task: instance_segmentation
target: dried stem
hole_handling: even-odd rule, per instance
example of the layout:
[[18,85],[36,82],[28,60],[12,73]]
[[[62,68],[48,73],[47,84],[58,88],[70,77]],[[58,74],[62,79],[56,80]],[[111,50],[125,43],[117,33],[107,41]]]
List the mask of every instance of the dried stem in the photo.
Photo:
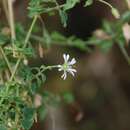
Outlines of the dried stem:
[[16,38],[15,30],[14,19],[13,8],[13,4],[12,0],[8,0],[8,7],[9,17],[9,21],[11,32],[12,41],[13,43]]
[[[23,48],[25,48],[27,45],[31,35],[32,30],[37,20],[38,16],[35,16],[30,27],[28,32],[26,36]],[[12,81],[18,68],[20,63],[22,59],[20,57],[17,61],[16,66],[15,64],[15,68],[11,76],[10,81]]]
[[130,10],[130,0],[125,0],[129,10]]
[[9,16],[8,13],[9,15],[8,11],[7,0],[2,0],[3,7],[7,21],[8,21],[8,24],[10,24],[9,20]]

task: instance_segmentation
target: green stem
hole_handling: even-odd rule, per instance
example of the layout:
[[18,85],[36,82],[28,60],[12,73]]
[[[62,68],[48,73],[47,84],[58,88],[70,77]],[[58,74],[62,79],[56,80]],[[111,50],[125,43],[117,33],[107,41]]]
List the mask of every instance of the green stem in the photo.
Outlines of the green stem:
[[[35,16],[30,27],[25,39],[25,41],[23,47],[24,48],[27,46],[29,39],[31,35],[31,33],[35,24],[38,17],[39,16]],[[10,81],[12,81],[18,68],[20,63],[22,59],[20,58],[19,58],[16,63],[14,70],[11,76]]]
[[36,68],[32,68],[32,70],[35,70],[36,69],[38,72],[35,76],[36,77],[40,75],[42,75],[40,74],[47,70],[51,70],[51,69],[59,67],[56,65],[52,65],[54,66],[46,66],[48,67],[43,66],[43,69],[42,66],[39,68],[43,70],[38,71],[39,69]]
[[130,58],[125,48],[122,44],[123,43],[118,42],[120,43],[118,45],[121,51],[129,65],[130,65]]
[[52,65],[54,66],[48,66],[44,68],[41,72],[41,73],[47,70],[50,70],[54,68],[57,68],[57,65]]
[[12,71],[11,66],[7,57],[5,54],[5,53],[1,46],[0,45],[0,50],[7,65],[11,74],[12,74]]
[[27,45],[32,32],[34,26],[37,20],[38,16],[35,16],[33,20],[29,30],[25,39],[25,42],[23,47],[24,49]]
[[47,13],[55,10],[59,10],[59,8],[62,8],[66,5],[64,4],[51,8],[47,9],[42,13]]

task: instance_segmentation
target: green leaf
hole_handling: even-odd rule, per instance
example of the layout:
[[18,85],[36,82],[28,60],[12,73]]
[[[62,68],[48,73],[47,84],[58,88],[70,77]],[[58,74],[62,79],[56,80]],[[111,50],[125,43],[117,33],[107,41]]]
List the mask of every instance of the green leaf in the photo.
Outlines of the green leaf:
[[35,109],[34,108],[30,108],[26,107],[25,109],[24,107],[23,113],[22,126],[23,129],[25,130],[29,130],[32,126],[34,121],[34,117]]
[[68,26],[67,25],[67,21],[68,17],[66,12],[63,10],[59,10],[59,16],[60,14],[61,21],[64,27]]
[[72,93],[68,92],[64,92],[63,94],[63,98],[66,103],[70,103],[74,102],[75,98],[74,100],[74,95]]
[[117,41],[120,49],[122,53],[124,56],[124,57],[130,66],[130,56],[129,56],[127,51],[125,47],[125,43],[124,45],[125,41],[124,43],[123,39],[119,38]]
[[55,31],[51,33],[51,38],[56,41],[65,41],[66,39],[66,37],[60,33]]
[[29,7],[28,8],[29,12],[29,16],[32,17],[36,16],[34,15],[39,15],[44,12],[45,9],[44,9],[42,5],[43,1],[41,0],[30,0]]
[[9,39],[8,37],[2,34],[0,34],[0,45],[2,45],[6,43]]
[[121,20],[123,23],[128,22],[130,21],[130,11],[127,11],[122,15]]
[[84,51],[86,51],[88,49],[89,51],[89,48],[87,48],[86,43],[86,41],[84,41],[81,39],[77,38],[74,36],[66,37],[60,33],[58,32],[54,32],[51,34],[52,42],[55,41],[57,42],[55,44],[64,45],[68,46],[66,45],[73,47],[75,47]]
[[112,8],[111,11],[114,17],[118,19],[120,18],[120,16],[119,12],[116,8]]
[[102,40],[98,46],[101,50],[101,51],[105,53],[109,51],[112,47],[113,46],[113,42],[110,40]]
[[43,33],[43,38],[45,41],[47,45],[47,47],[50,47],[51,42],[51,38],[49,34],[48,30],[45,29],[47,28],[44,28]]
[[93,0],[87,0],[85,3],[84,7],[85,7],[89,6],[93,4]]
[[109,40],[105,39],[99,39],[94,36],[92,37],[87,41],[89,44],[89,45],[93,45],[99,48],[99,50],[100,48],[103,53],[104,51],[104,53],[109,51],[109,48],[110,50],[114,43],[110,38],[110,40],[108,39]]
[[33,75],[30,68],[27,66],[22,66],[19,72],[20,76],[23,77],[24,80],[27,81],[31,81],[33,77]]
[[112,28],[111,23],[105,20],[104,22],[103,20],[103,27],[104,31],[108,33],[108,34],[112,34],[113,32]]
[[65,5],[64,8],[65,11],[70,9],[74,7],[76,4],[80,2],[80,0],[67,0]]
[[43,120],[41,121],[45,120],[46,117],[48,112],[46,107],[43,105],[39,108],[39,112],[40,120]]
[[5,62],[3,58],[2,60],[0,57],[0,71],[2,71],[7,67]]
[[0,130],[7,130],[7,129],[4,125],[0,125]]
[[46,101],[47,101],[51,95],[52,94],[48,91],[44,91],[42,94],[42,96],[45,102]]

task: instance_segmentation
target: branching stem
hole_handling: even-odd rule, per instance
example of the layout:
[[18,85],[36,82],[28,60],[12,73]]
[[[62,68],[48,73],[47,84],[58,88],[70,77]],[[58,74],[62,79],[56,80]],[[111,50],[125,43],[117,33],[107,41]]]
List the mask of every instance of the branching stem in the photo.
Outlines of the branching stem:
[[[24,49],[26,47],[30,38],[31,34],[32,31],[35,24],[37,20],[38,16],[35,16],[30,27],[25,39],[25,41],[23,47]],[[14,70],[11,76],[10,81],[12,81],[15,75],[20,63],[22,59],[20,58],[19,58],[16,63]]]
[[7,65],[11,74],[12,74],[12,71],[10,63],[6,55],[5,54],[5,53],[2,47],[0,45],[0,50]]

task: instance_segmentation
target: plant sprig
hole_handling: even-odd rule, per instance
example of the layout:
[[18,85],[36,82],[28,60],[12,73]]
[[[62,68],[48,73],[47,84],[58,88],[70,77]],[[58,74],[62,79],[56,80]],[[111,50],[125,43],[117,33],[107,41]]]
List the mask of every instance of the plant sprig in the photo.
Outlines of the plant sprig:
[[[18,130],[22,129],[25,130],[29,130],[32,126],[37,117],[35,116],[40,107],[40,111],[46,116],[48,105],[57,104],[63,99],[67,101],[64,102],[70,103],[74,100],[73,96],[69,93],[65,93],[62,98],[46,91],[44,91],[43,97],[40,103],[41,103],[39,107],[35,104],[36,96],[39,92],[40,87],[43,85],[47,77],[45,75],[45,71],[56,69],[60,72],[62,72],[61,78],[66,79],[69,73],[74,77],[77,69],[73,68],[76,62],[75,58],[70,59],[70,54],[63,54],[63,58],[64,62],[62,64],[54,65],[42,65],[39,67],[32,67],[28,65],[28,59],[36,54],[36,49],[33,43],[37,42],[43,47],[51,47],[51,45],[57,45],[64,46],[75,47],[83,51],[90,51],[91,46],[97,46],[104,51],[110,49],[115,42],[118,44],[127,61],[129,63],[129,57],[125,49],[125,39],[123,35],[122,28],[123,24],[130,21],[130,13],[129,11],[122,15],[117,23],[113,24],[109,22],[104,22],[102,30],[106,37],[102,39],[97,37],[94,35],[88,40],[85,41],[74,36],[67,37],[60,33],[56,31],[50,32],[45,27],[43,31],[45,33],[41,37],[33,33],[34,28],[37,26],[36,24],[42,14],[47,13],[58,11],[62,23],[65,28],[67,25],[67,12],[75,7],[81,0],[68,0],[61,4],[56,0],[30,0],[28,8],[29,14],[32,20],[32,21],[28,30],[21,24],[17,25],[15,21],[13,10],[13,4],[12,0],[3,0],[3,7],[9,27],[5,27],[3,23],[0,33],[0,95],[0,130]],[[115,17],[119,17],[118,11],[112,5],[107,2],[103,0],[98,0],[109,7]],[[85,5],[86,6],[93,4],[93,0],[86,0]]]

